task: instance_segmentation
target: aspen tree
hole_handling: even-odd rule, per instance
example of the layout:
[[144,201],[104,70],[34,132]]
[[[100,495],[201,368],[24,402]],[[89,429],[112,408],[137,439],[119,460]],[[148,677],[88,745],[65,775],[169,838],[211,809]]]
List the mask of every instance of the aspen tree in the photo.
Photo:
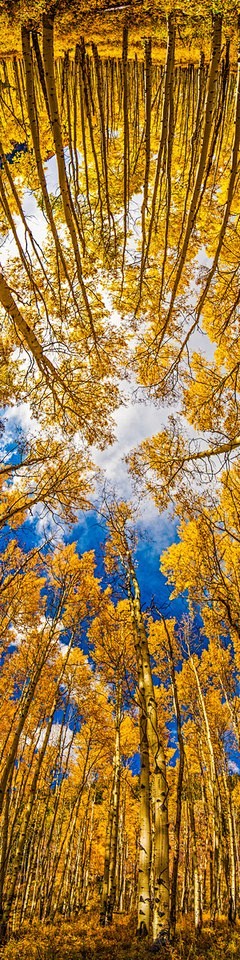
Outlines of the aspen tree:
[[182,801],[184,774],[185,758],[185,753],[180,702],[177,683],[176,663],[180,653],[176,635],[174,634],[175,622],[171,620],[166,620],[164,616],[160,614],[160,620],[150,623],[150,640],[153,654],[159,669],[163,674],[162,665],[162,661],[166,659],[166,666],[163,677],[166,684],[170,674],[174,708],[174,711],[176,719],[179,754],[179,762],[176,789],[176,811],[174,827],[174,849],[171,882],[170,930],[171,938],[174,939],[176,930],[177,908],[177,897],[180,849],[181,828],[182,816]]
[[177,266],[176,275],[173,284],[169,309],[161,331],[160,340],[161,344],[163,336],[170,322],[175,299],[180,281],[185,261],[190,238],[196,216],[198,200],[207,159],[212,126],[215,101],[217,79],[221,50],[221,42],[222,18],[221,14],[215,14],[213,18],[213,26],[212,49],[211,59],[208,83],[206,94],[205,115],[205,120],[203,133],[201,151],[189,210],[181,249]]
[[107,562],[111,562],[111,557],[120,563],[125,574],[130,606],[136,633],[136,654],[139,672],[143,675],[143,688],[144,706],[146,717],[148,747],[152,765],[151,780],[155,814],[155,842],[154,875],[153,930],[153,940],[157,942],[165,941],[169,934],[169,850],[168,827],[168,809],[167,805],[168,789],[166,774],[166,763],[163,745],[160,739],[158,728],[157,708],[151,669],[148,641],[141,605],[140,591],[131,550],[131,543],[128,532],[129,509],[126,504],[121,504],[110,511],[109,527],[111,536],[108,549]]
[[100,921],[104,926],[104,922],[111,923],[112,919],[116,896],[116,875],[117,853],[117,842],[119,823],[120,784],[121,768],[121,745],[120,740],[121,718],[121,683],[118,683],[116,693],[115,743],[113,762],[113,778],[111,788],[109,811],[109,817],[106,842],[106,854],[105,858],[102,903]]
[[[101,599],[99,613],[91,625],[89,632],[90,641],[94,644],[94,655],[101,675],[108,684],[114,709],[114,718],[115,738],[113,760],[113,767],[106,834],[102,898],[100,914],[100,924],[111,923],[117,896],[117,871],[119,820],[121,811],[122,749],[122,737],[121,732],[124,719],[124,703],[127,685],[130,683],[130,673],[132,669],[132,654],[130,646],[131,636],[131,623],[127,601],[121,601],[115,607],[111,601],[108,589]],[[125,677],[129,673],[128,684]]]
[[194,803],[191,786],[188,780],[188,800],[189,818],[191,830],[192,855],[193,873],[193,884],[194,906],[194,925],[197,934],[201,931],[202,923],[201,893],[200,884],[199,869],[196,836],[196,828],[194,810]]

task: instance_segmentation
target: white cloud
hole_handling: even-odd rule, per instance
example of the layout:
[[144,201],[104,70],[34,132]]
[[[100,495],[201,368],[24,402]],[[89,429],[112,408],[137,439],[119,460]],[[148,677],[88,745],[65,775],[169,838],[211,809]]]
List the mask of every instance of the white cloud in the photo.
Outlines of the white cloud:
[[[56,747],[58,746],[62,727],[62,724],[56,722],[52,724],[51,731],[49,739],[49,745]],[[64,749],[67,749],[72,739],[72,730],[68,725],[64,725],[62,735],[64,739]],[[41,749],[44,739],[46,732],[46,726],[42,727],[42,725],[39,729],[39,735],[37,739],[36,745],[36,749]]]
[[67,655],[69,648],[69,647],[68,643],[59,639],[59,647],[62,657],[64,657]]
[[16,429],[20,428],[27,438],[34,434],[34,436],[40,433],[40,425],[37,420],[33,416],[28,402],[23,402],[13,407],[8,407],[4,413],[4,418],[7,422],[8,426],[8,438],[14,436]]
[[[46,220],[38,204],[33,192],[29,190],[25,190],[23,195],[22,208],[29,227],[37,244],[42,247],[46,238],[47,230]],[[14,257],[19,257],[18,249],[11,231],[1,245],[1,266],[5,266],[8,260]],[[14,220],[20,242],[24,250],[26,249],[26,243],[25,228],[20,215],[15,215]],[[32,247],[28,237],[28,248]]]
[[239,774],[240,772],[240,766],[234,761],[230,759],[228,761],[228,766],[230,773],[235,774],[233,773]]
[[96,447],[92,447],[92,453],[95,463],[102,469],[104,469],[106,480],[118,488],[119,494],[125,497],[131,496],[132,488],[131,481],[124,458],[143,440],[162,429],[167,421],[168,411],[163,409],[159,410],[151,401],[146,403],[135,400],[133,395],[116,413],[114,418],[116,426],[116,441],[102,452]]

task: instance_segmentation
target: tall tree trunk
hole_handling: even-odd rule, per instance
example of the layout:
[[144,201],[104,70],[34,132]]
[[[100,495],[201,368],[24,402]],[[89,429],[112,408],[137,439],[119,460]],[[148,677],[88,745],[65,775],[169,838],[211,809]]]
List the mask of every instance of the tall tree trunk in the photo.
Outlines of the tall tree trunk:
[[123,201],[124,205],[123,228],[123,242],[122,265],[122,276],[121,293],[123,289],[124,275],[124,268],[127,239],[128,212],[129,206],[129,116],[128,112],[129,108],[129,94],[128,71],[128,28],[125,24],[123,30],[122,55],[123,87],[123,112],[124,134],[123,176]]
[[231,925],[235,925],[236,921],[237,903],[237,874],[236,851],[235,841],[234,820],[231,791],[226,772],[224,768],[222,773],[227,805],[227,813],[228,835],[229,847],[228,851],[229,855],[229,866],[228,889],[228,920]]
[[177,898],[178,871],[179,867],[182,806],[182,793],[184,773],[185,754],[182,730],[181,714],[176,677],[173,647],[170,633],[165,618],[162,617],[166,633],[167,651],[173,696],[174,707],[177,725],[177,733],[179,749],[179,761],[177,779],[177,790],[176,817],[174,827],[174,851],[171,884],[170,931],[172,940],[175,936],[176,924]]
[[193,876],[193,886],[194,908],[194,922],[195,930],[197,934],[201,931],[202,923],[201,889],[200,884],[199,866],[198,861],[197,842],[195,821],[194,804],[192,793],[192,788],[188,776],[188,799],[189,815],[191,831],[192,858]]
[[217,913],[219,912],[219,898],[218,894],[219,884],[220,862],[220,848],[221,826],[221,807],[215,760],[209,723],[204,696],[202,690],[199,677],[194,658],[190,656],[190,663],[195,677],[200,707],[204,723],[207,746],[209,757],[210,778],[209,783],[212,798],[213,814],[213,889],[211,917],[211,921],[214,926]]
[[62,135],[55,81],[54,64],[53,29],[54,17],[43,13],[43,59],[50,114],[52,130],[56,154],[58,169],[59,181],[66,223],[69,232],[74,253],[77,275],[95,347],[97,348],[97,341],[92,312],[82,273],[82,267],[77,234],[78,234],[84,250],[84,244],[74,207],[66,172]]
[[212,128],[219,65],[220,61],[221,49],[222,17],[220,14],[215,14],[213,20],[213,31],[211,60],[204,113],[205,113],[205,119],[201,149],[189,211],[182,245],[177,266],[175,278],[173,283],[169,308],[159,339],[159,348],[171,319],[176,296],[184,267],[190,239],[196,218],[198,206],[198,202],[201,190],[207,160]]
[[[163,103],[161,125],[161,134],[157,162],[152,201],[151,211],[146,248],[143,252],[141,267],[139,297],[137,310],[140,303],[144,272],[150,247],[153,228],[155,220],[156,205],[159,182],[161,171],[164,152],[167,140],[169,121],[169,109],[174,67],[175,35],[175,16],[173,11],[168,16],[167,20],[168,34],[167,54],[165,70],[165,80],[163,96]],[[171,133],[171,123],[170,125],[170,135]]]
[[151,852],[151,825],[150,802],[150,774],[149,751],[147,732],[147,723],[145,701],[140,686],[139,695],[140,755],[140,761],[141,767],[139,781],[140,801],[139,824],[139,859],[138,882],[138,907],[137,934],[142,939],[150,933],[150,876]]
[[127,559],[132,591],[131,600],[138,643],[142,661],[143,687],[147,724],[147,735],[149,751],[151,757],[152,771],[151,779],[152,783],[152,800],[154,804],[155,816],[154,896],[153,913],[153,940],[157,943],[164,943],[169,935],[169,845],[168,820],[168,789],[164,748],[159,735],[158,724],[157,707],[151,669],[148,641],[141,608],[140,590],[130,550],[128,552]]
[[120,744],[121,710],[122,708],[122,691],[121,682],[118,680],[116,695],[116,715],[115,738],[115,747],[113,763],[113,774],[106,839],[103,886],[100,919],[101,924],[111,923],[116,893],[116,873],[117,851],[120,792],[121,759]]
[[190,860],[190,831],[189,816],[188,805],[185,800],[185,813],[184,822],[186,825],[185,829],[186,831],[184,839],[183,856],[183,875],[182,884],[181,899],[181,903],[180,907],[182,915],[184,916],[188,913],[189,903],[189,882]]
[[120,738],[121,720],[122,698],[122,687],[121,682],[118,682],[117,689],[116,716],[116,734],[115,745],[114,768],[114,779],[112,799],[112,814],[111,821],[112,825],[111,832],[110,858],[109,863],[109,874],[107,900],[106,913],[106,919],[108,923],[112,923],[113,912],[116,895],[116,874],[117,852],[118,831],[119,819],[120,792],[121,782],[121,755]]

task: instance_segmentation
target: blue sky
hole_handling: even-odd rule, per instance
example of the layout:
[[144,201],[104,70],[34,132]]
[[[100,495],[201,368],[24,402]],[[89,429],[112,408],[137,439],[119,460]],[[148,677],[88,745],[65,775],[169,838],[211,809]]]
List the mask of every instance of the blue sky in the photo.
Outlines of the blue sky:
[[[153,531],[149,532],[146,539],[140,537],[136,554],[136,563],[143,607],[148,610],[153,598],[166,617],[174,615],[178,620],[186,610],[186,601],[181,598],[170,601],[171,590],[160,571],[160,554],[169,544],[177,540],[176,524],[170,518],[162,520],[162,543],[161,539],[161,521],[159,517],[157,528],[157,536],[153,537]],[[76,542],[79,554],[94,549],[96,560],[96,575],[102,579],[104,587],[109,581],[104,571],[103,548],[107,533],[106,527],[95,510],[80,515],[80,521],[71,528],[64,528],[64,542]],[[2,550],[9,536],[17,540],[23,550],[27,551],[44,542],[44,536],[39,531],[39,523],[37,515],[34,521],[29,519],[16,530],[2,529],[0,541]],[[54,534],[59,536],[59,531],[57,527]]]

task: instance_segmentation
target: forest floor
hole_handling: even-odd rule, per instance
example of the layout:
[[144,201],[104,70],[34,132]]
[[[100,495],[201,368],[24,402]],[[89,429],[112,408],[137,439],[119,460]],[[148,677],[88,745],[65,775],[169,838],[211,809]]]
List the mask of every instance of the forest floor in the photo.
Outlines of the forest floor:
[[[35,922],[30,927],[23,927],[20,933],[11,938],[5,947],[0,948],[0,960],[149,960],[153,955],[146,942],[140,943],[134,935],[135,918],[123,917],[115,919],[111,927],[103,930],[99,925],[97,915],[87,914],[79,920],[45,925]],[[207,960],[240,960],[240,922],[235,929],[230,929],[225,922],[219,922],[214,931],[206,920],[201,934],[196,938],[190,923],[184,924],[178,931],[174,945],[163,948],[154,954],[157,960]]]

